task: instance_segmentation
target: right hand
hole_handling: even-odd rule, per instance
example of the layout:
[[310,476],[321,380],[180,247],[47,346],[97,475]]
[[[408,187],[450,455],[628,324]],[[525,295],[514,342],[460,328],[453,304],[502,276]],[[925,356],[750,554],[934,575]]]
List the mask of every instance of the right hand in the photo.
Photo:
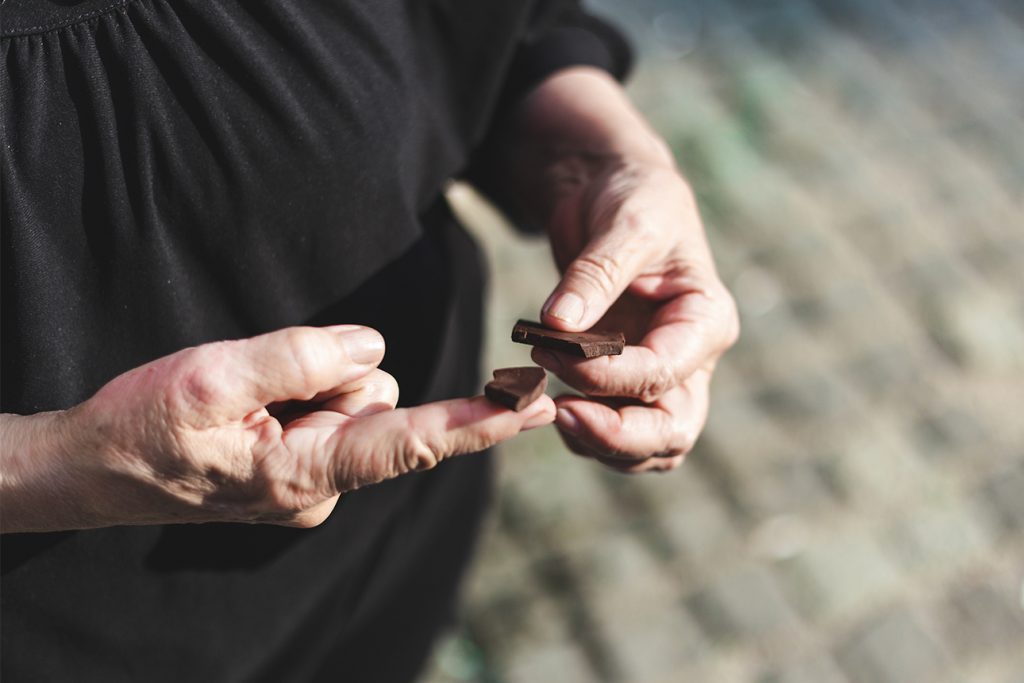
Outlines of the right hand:
[[[384,339],[370,327],[338,326],[330,328],[293,327],[248,339],[212,343],[186,349],[117,376],[87,401],[62,415],[74,445],[65,461],[80,483],[77,528],[127,524],[223,521],[263,522],[302,527],[316,526],[329,516],[341,493],[414,471],[429,469],[449,456],[482,450],[524,430],[553,422],[555,407],[546,395],[518,414],[478,396],[395,410],[399,390],[394,378],[377,368],[384,354]],[[290,420],[278,419],[271,413],[287,402]]]

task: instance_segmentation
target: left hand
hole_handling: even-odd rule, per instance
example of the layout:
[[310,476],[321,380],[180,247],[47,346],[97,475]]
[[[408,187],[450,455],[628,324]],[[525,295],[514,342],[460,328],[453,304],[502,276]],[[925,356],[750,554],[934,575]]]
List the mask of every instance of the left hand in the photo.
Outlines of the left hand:
[[542,349],[534,349],[533,360],[588,396],[558,398],[557,426],[570,449],[626,473],[677,468],[696,440],[706,421],[711,377],[718,358],[737,338],[739,325],[732,298],[717,276],[693,197],[685,181],[674,169],[613,164],[561,199],[547,228],[562,279],[541,311],[543,322],[554,328],[577,331],[592,328],[625,331],[628,344],[622,355],[585,360]]
[[692,192],[667,149],[630,105],[618,85],[606,76],[580,69],[551,78],[532,95],[527,108],[539,137],[559,142],[547,145],[541,172],[534,176],[535,197],[543,198],[533,213],[547,230],[562,279],[541,310],[544,324],[567,331],[601,329],[625,331],[627,346],[622,355],[582,359],[538,348],[533,351],[533,360],[585,395],[558,397],[557,426],[570,449],[623,472],[664,471],[677,467],[697,440],[707,418],[711,377],[718,359],[738,338],[739,323],[733,299],[718,277]]

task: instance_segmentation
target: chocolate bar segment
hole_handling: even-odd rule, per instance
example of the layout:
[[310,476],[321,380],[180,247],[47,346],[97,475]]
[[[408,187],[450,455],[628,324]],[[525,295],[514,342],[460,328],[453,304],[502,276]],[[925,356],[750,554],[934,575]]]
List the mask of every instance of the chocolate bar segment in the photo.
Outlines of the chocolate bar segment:
[[550,329],[532,321],[518,320],[512,332],[512,341],[525,344],[547,348],[587,358],[609,355],[620,355],[625,345],[623,332],[567,332]]
[[494,379],[486,384],[484,391],[485,396],[492,401],[518,412],[529,405],[545,391],[547,384],[547,376],[543,368],[533,367],[500,368],[493,372]]

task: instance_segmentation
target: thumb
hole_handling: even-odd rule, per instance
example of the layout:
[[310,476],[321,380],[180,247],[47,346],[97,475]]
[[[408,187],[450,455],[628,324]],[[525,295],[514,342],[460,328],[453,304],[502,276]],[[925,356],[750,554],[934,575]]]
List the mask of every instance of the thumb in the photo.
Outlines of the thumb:
[[543,324],[554,328],[569,331],[581,331],[589,329],[602,318],[609,308],[641,272],[646,262],[646,245],[634,238],[626,226],[615,226],[613,229],[590,242],[565,270],[561,280],[540,310]]

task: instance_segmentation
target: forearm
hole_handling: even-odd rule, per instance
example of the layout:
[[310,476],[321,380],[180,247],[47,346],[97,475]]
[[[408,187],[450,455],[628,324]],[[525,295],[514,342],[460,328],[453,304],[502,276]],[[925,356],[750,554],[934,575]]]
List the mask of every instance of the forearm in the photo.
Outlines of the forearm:
[[56,531],[101,526],[99,515],[88,494],[90,478],[81,460],[83,455],[76,446],[80,435],[76,435],[69,411],[54,411],[27,416],[0,414],[0,533]]

